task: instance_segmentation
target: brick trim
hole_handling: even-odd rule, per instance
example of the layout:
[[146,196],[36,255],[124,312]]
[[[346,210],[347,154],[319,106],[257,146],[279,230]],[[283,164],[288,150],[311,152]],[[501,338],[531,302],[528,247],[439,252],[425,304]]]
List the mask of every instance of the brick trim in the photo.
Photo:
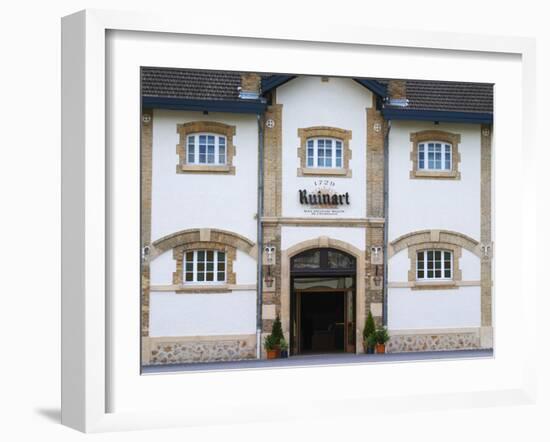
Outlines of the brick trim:
[[433,242],[443,242],[459,246],[475,254],[476,256],[481,257],[481,252],[480,243],[477,241],[464,234],[452,231],[431,229],[433,230],[424,230],[411,232],[401,236],[390,242],[388,249],[388,257],[391,257],[400,251],[408,247],[419,244]]
[[[176,151],[179,159],[176,169],[176,173],[217,173],[235,175],[235,168],[233,164],[233,159],[236,153],[236,149],[233,143],[233,137],[236,133],[236,127],[219,122],[207,121],[195,121],[177,125],[177,131],[179,135],[179,142],[176,147]],[[187,164],[186,153],[186,139],[189,134],[205,132],[218,134],[226,136],[226,165],[221,165],[191,164]]]
[[179,231],[163,237],[153,242],[151,253],[151,260],[168,250],[190,243],[200,242],[203,243],[214,242],[230,246],[243,251],[256,259],[257,248],[254,242],[239,234],[232,232],[223,230],[206,228],[200,229],[196,229],[190,229]]
[[[349,143],[352,137],[352,131],[339,128],[324,126],[314,126],[316,127],[299,128],[297,132],[300,139],[300,145],[297,150],[300,162],[300,166],[297,170],[297,176],[335,176],[348,178],[352,176],[352,172],[349,166],[349,162],[352,156],[352,154]],[[308,168],[306,163],[307,139],[313,137],[323,137],[334,138],[342,140],[343,148],[343,168]]]
[[[412,150],[410,154],[410,158],[412,162],[412,169],[410,172],[410,179],[453,179],[458,180],[462,177],[459,168],[459,164],[461,160],[461,156],[457,146],[461,140],[460,134],[455,134],[450,132],[438,130],[426,130],[409,134],[412,145]],[[442,171],[418,170],[418,144],[426,141],[440,141],[449,143],[452,147],[452,162],[450,171]]]
[[[481,221],[480,230],[480,238],[483,249],[481,264],[481,325],[485,327],[492,327],[492,250],[493,246],[492,239],[492,200],[491,196],[492,154],[491,150],[492,138],[492,127],[488,125],[481,125],[481,178],[480,195],[481,199],[480,206]],[[490,340],[492,345],[492,334]]]
[[[141,177],[141,225],[140,234],[141,250],[150,245],[151,239],[151,203],[152,181],[152,153],[153,121],[154,113],[152,109],[143,109],[141,117],[141,144],[140,149],[141,163],[140,167]],[[144,338],[149,335],[150,288],[150,269],[148,259],[143,259],[141,270],[141,334]]]

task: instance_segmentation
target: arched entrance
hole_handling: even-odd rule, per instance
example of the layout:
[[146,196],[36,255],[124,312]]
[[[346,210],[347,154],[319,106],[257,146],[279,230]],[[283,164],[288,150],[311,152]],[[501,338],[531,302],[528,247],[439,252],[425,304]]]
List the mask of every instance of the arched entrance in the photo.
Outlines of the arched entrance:
[[357,264],[355,256],[334,248],[326,247],[306,250],[290,258],[290,344],[291,354],[347,352],[356,352],[356,272]]

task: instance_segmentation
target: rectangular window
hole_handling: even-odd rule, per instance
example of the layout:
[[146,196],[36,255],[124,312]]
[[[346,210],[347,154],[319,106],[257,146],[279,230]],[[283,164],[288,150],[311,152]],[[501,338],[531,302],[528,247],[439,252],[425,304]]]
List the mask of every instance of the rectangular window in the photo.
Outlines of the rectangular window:
[[342,141],[340,140],[324,138],[313,138],[307,140],[306,162],[307,167],[330,168],[342,168],[343,160],[343,156]]
[[452,151],[450,143],[435,142],[426,142],[418,144],[418,170],[433,170],[437,171],[439,170],[444,171],[452,169]]
[[426,250],[417,252],[416,271],[416,276],[417,280],[447,280],[452,279],[452,252],[443,250]]
[[198,250],[194,251],[189,251],[184,254],[184,267],[185,275],[184,282],[215,283],[225,282],[226,278],[226,255],[224,251],[206,250]]
[[226,137],[213,134],[194,134],[187,137],[187,164],[225,165],[227,156],[226,143]]

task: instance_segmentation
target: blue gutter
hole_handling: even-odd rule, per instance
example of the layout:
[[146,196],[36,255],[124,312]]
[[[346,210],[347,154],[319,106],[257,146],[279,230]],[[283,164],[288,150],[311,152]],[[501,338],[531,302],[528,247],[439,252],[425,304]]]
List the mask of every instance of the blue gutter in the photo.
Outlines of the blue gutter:
[[445,111],[419,110],[387,108],[383,108],[382,113],[385,119],[390,120],[424,120],[446,122],[473,123],[482,124],[493,124],[493,115],[489,113],[461,112]]
[[262,79],[261,83],[261,87],[262,93],[268,92],[269,91],[295,78],[295,75],[274,75],[266,79]]
[[[295,75],[274,75],[262,81],[262,93],[265,93],[295,78]],[[357,82],[368,89],[375,94],[383,98],[387,97],[387,87],[377,81],[373,80],[364,79],[358,78],[352,78]]]
[[175,110],[189,110],[200,111],[223,112],[250,113],[256,114],[265,112],[268,103],[258,100],[241,100],[237,101],[229,100],[200,100],[165,97],[150,97],[146,96],[142,98],[142,108],[170,109]]

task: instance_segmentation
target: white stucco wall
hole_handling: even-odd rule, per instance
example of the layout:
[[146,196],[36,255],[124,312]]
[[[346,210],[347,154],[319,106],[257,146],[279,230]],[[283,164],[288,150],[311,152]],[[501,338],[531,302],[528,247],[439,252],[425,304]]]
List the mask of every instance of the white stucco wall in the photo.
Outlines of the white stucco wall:
[[150,337],[181,336],[200,336],[246,334],[254,334],[256,317],[256,291],[235,291],[230,293],[196,294],[178,294],[171,292],[162,292],[151,293],[150,302]]
[[[155,110],[153,119],[152,200],[152,211],[151,234],[153,241],[171,233],[190,228],[218,228],[238,233],[254,241],[256,234],[257,188],[258,138],[256,115],[221,113],[211,113],[204,115],[200,112],[161,110]],[[236,151],[233,163],[236,169],[236,175],[187,173],[181,174],[175,173],[178,160],[176,145],[180,142],[176,125],[192,121],[216,121],[236,126],[236,134],[233,139]]]
[[[459,232],[479,240],[480,234],[480,126],[472,124],[459,124],[443,123],[436,125],[432,122],[417,122],[393,121],[389,137],[389,242],[404,234],[422,229],[444,229]],[[412,163],[410,156],[412,145],[410,134],[421,130],[441,130],[461,134],[461,140],[458,147],[461,158],[459,168],[461,180],[410,179],[409,174],[412,169]]]
[[430,290],[422,291],[405,288],[394,288],[388,289],[388,326],[389,330],[408,329],[451,328],[470,327],[480,327],[480,292],[479,287],[461,287],[454,290]]
[[176,269],[176,262],[173,258],[173,250],[168,250],[157,257],[150,262],[150,285],[168,285],[172,284],[172,276]]
[[352,245],[361,250],[364,250],[365,244],[365,228],[347,227],[305,227],[283,226],[281,230],[281,247],[284,250],[301,242],[313,239],[317,239],[321,236],[326,236],[330,238],[342,241]]
[[314,182],[323,177],[297,177],[297,170],[300,166],[297,149],[300,145],[297,129],[315,126],[329,126],[353,131],[350,146],[352,153],[350,164],[352,171],[352,178],[332,177],[325,178],[335,183],[335,193],[350,193],[350,206],[344,206],[344,213],[339,217],[366,217],[366,108],[372,105],[372,92],[350,79],[330,78],[328,82],[322,82],[320,77],[307,77],[295,78],[277,89],[277,103],[283,105],[282,112],[283,165],[282,174],[282,216],[293,217],[313,216],[304,214],[304,206],[299,205],[298,189],[315,190]]

